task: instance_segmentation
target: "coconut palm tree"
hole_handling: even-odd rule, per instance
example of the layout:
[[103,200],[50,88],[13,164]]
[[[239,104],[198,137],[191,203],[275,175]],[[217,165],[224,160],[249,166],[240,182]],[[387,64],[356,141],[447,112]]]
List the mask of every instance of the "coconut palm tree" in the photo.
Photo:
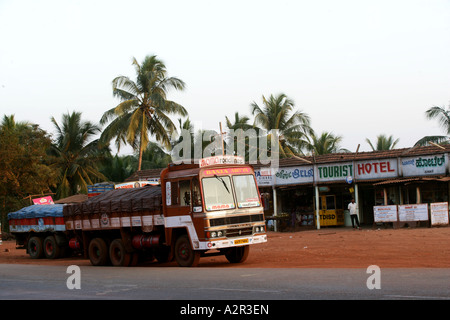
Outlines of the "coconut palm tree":
[[187,112],[183,106],[167,99],[167,93],[169,89],[183,90],[186,86],[183,81],[174,77],[168,77],[165,64],[154,55],[146,57],[140,65],[134,57],[132,62],[136,72],[136,82],[125,76],[118,76],[112,81],[114,97],[119,98],[120,102],[117,106],[105,112],[99,122],[103,125],[112,121],[104,130],[100,139],[105,143],[115,138],[116,145],[119,149],[122,143],[129,143],[135,150],[139,150],[138,170],[141,170],[142,162],[142,154],[152,136],[166,148],[170,148],[171,134],[176,131],[176,127],[169,117],[170,114],[178,114],[186,117]]
[[399,139],[394,140],[394,139],[392,135],[388,137],[383,134],[381,134],[377,136],[377,137],[376,148],[368,138],[366,138],[366,142],[369,144],[373,151],[377,151],[390,150],[394,149],[399,140]]
[[262,107],[255,102],[251,103],[251,112],[255,117],[254,122],[254,126],[269,131],[274,129],[278,130],[279,140],[278,139],[280,156],[285,157],[301,153],[303,148],[307,145],[306,137],[314,132],[310,125],[310,118],[306,113],[299,111],[294,111],[295,106],[294,101],[282,93],[275,96],[271,95],[267,100],[265,96],[262,96]]
[[137,158],[132,155],[128,155],[124,156],[115,155],[114,157],[110,156],[105,158],[102,162],[99,171],[106,176],[108,181],[116,182],[117,183],[125,181],[129,177],[136,171],[137,165]]
[[308,140],[310,140],[309,144],[307,145],[306,150],[313,152],[317,155],[322,155],[331,153],[344,152],[349,152],[349,150],[340,147],[340,143],[342,142],[342,136],[337,136],[332,133],[328,132],[324,132],[318,137],[314,132]]
[[88,121],[82,121],[80,112],[72,112],[72,114],[63,114],[61,126],[59,125],[53,116],[51,120],[56,129],[56,136],[49,152],[52,157],[50,160],[51,167],[59,173],[56,194],[57,198],[61,198],[80,193],[87,193],[87,185],[100,181],[107,180],[105,176],[99,171],[97,166],[104,158],[107,148],[100,149],[98,139],[92,139],[100,133],[100,127]]
[[14,130],[19,130],[32,126],[32,124],[26,121],[21,121],[19,122],[15,121],[15,115],[13,114],[9,115],[11,116],[4,115],[2,121],[0,125],[3,129]]
[[450,105],[447,110],[443,107],[434,106],[429,109],[425,112],[427,119],[432,120],[436,119],[444,130],[447,135],[439,136],[426,136],[422,138],[415,143],[415,146],[422,146],[429,145],[431,141],[431,143],[445,143],[445,144],[449,143],[450,127]]
[[229,129],[236,130],[240,129],[244,130],[251,129],[252,127],[252,125],[248,123],[250,120],[250,118],[246,116],[241,116],[240,117],[239,112],[235,112],[234,117],[234,122],[233,124],[227,116],[225,116],[226,121],[226,125]]
[[[245,135],[242,141],[238,141],[240,134],[246,134],[251,133],[255,134],[256,139],[256,132],[253,127],[253,125],[249,123],[250,119],[248,116],[243,116],[239,115],[239,112],[235,112],[233,122],[225,115],[225,120],[226,126],[229,130],[224,142],[227,147],[231,147],[234,154],[238,154],[240,156],[244,156],[238,153],[244,152],[246,161],[250,160],[249,159],[249,153],[257,154],[257,148],[251,148],[258,146],[253,146],[249,144],[249,137]],[[244,143],[244,150],[238,150],[238,143]],[[232,150],[227,150],[228,153]],[[250,132],[251,129],[254,132]]]

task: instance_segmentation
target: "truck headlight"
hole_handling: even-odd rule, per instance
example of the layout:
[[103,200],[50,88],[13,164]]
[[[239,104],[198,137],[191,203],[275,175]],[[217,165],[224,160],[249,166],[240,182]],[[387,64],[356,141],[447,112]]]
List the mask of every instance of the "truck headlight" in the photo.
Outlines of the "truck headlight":
[[256,226],[254,229],[254,233],[260,233],[265,232],[265,226]]
[[224,230],[220,230],[216,231],[208,231],[207,233],[207,237],[210,238],[218,238],[225,237],[226,233],[226,231]]

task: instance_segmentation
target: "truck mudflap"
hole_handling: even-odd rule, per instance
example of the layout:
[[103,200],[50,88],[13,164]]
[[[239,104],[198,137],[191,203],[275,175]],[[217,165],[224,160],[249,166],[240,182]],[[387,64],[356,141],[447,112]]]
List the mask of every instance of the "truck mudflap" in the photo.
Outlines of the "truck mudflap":
[[194,250],[204,250],[219,249],[239,246],[256,244],[263,243],[267,242],[267,235],[258,235],[239,238],[228,239],[222,239],[206,241],[198,241],[198,248],[196,248],[196,244],[194,242]]

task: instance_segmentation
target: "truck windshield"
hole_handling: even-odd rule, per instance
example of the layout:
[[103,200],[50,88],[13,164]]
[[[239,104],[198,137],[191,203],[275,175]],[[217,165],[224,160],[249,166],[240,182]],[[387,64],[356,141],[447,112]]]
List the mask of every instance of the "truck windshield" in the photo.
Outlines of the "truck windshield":
[[238,208],[242,208],[258,206],[260,205],[258,193],[253,175],[238,175],[232,177],[236,196],[236,202],[234,199],[230,176],[220,176],[214,175],[214,177],[208,177],[202,179],[203,188],[206,210],[211,211],[215,210],[234,209],[237,203]]
[[206,210],[210,211],[212,210],[216,210],[231,209],[235,208],[231,185],[230,176],[219,176],[215,175],[214,177],[202,178],[202,184],[203,186]]
[[237,176],[233,176],[233,183],[234,183],[237,200],[237,204],[239,208],[259,206],[260,204],[256,186],[255,181],[253,175],[241,175]]

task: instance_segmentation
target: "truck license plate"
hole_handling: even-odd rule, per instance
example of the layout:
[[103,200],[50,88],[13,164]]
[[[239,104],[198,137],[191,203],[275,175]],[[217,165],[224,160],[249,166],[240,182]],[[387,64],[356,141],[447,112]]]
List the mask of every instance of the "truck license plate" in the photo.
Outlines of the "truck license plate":
[[239,240],[234,240],[234,243],[235,245],[248,243],[248,239],[237,239]]

